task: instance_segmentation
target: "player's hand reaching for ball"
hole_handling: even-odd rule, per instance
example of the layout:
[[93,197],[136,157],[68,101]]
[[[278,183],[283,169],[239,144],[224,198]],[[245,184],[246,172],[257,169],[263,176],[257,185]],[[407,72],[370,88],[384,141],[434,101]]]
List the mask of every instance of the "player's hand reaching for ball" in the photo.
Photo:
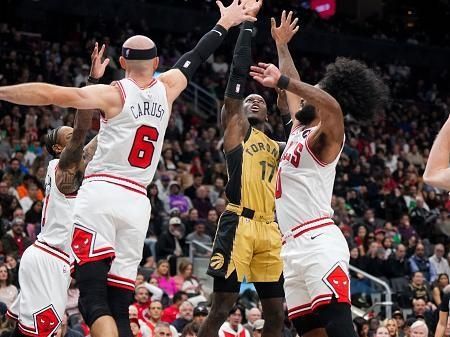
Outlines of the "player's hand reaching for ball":
[[104,74],[106,68],[110,61],[109,57],[102,61],[104,52],[105,50],[105,45],[103,44],[99,52],[98,45],[98,44],[96,41],[94,49],[91,55],[91,63],[90,76],[95,79],[100,79]]
[[244,8],[247,10],[249,10],[248,14],[256,18],[262,6],[262,4],[263,0],[242,0],[240,1],[244,4]]
[[258,1],[252,6],[245,7],[245,5],[243,2],[239,3],[239,0],[234,0],[229,7],[225,7],[221,1],[216,2],[220,10],[221,16],[220,21],[219,19],[218,24],[228,30],[230,28],[238,25],[245,21],[255,22],[257,19],[249,13],[255,12],[255,6],[261,6],[261,1]]
[[275,65],[271,64],[262,63],[258,63],[258,66],[251,66],[250,76],[259,83],[266,87],[272,88],[276,88],[279,80],[281,76],[281,72]]
[[294,12],[290,11],[286,18],[286,11],[283,11],[281,17],[281,21],[279,26],[277,28],[275,18],[271,17],[271,33],[274,40],[277,45],[289,43],[293,36],[297,33],[299,29],[298,22],[298,18],[295,18],[292,22],[293,13]]

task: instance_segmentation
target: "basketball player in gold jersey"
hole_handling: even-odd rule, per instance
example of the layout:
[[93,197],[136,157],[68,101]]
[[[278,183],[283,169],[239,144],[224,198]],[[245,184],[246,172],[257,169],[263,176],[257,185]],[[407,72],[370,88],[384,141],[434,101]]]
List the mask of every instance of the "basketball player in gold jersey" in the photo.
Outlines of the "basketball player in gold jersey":
[[214,277],[214,291],[212,295],[212,308],[197,336],[202,337],[217,336],[217,332],[238,297],[240,285],[244,278],[249,282],[253,282],[261,300],[265,321],[262,337],[280,337],[284,318],[283,302],[284,296],[282,271],[283,265],[280,257],[281,245],[281,235],[277,224],[274,220],[275,205],[274,200],[276,172],[281,151],[280,144],[265,135],[265,123],[267,119],[267,104],[260,95],[252,94],[244,98],[245,83],[251,62],[251,43],[253,23],[244,22],[237,41],[220,121],[224,129],[224,149],[229,179],[226,189],[226,193],[229,203],[219,222],[214,244],[213,251],[208,270],[208,274]]

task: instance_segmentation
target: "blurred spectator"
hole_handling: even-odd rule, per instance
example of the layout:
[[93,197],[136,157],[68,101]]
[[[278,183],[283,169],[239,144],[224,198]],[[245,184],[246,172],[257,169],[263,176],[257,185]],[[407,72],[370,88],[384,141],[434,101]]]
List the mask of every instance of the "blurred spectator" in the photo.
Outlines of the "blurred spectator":
[[188,324],[187,324],[184,328],[181,334],[181,337],[197,337],[197,335],[200,329],[200,324],[196,323],[197,322],[193,322]]
[[154,332],[154,336],[157,337],[173,337],[172,330],[171,332],[170,325],[165,322],[159,322],[156,326]]
[[178,288],[183,291],[188,295],[190,301],[194,306],[200,302],[206,302],[207,300],[204,296],[201,283],[193,274],[193,264],[188,260],[182,260],[179,265],[179,273],[174,278]]
[[[203,244],[206,246],[211,247],[212,245],[212,238],[206,234],[206,227],[203,221],[198,221],[194,227],[194,232],[188,234],[186,238],[186,242],[190,243],[194,240]],[[211,255],[209,251],[195,244],[191,244],[192,246],[194,256],[199,257],[207,257]]]
[[0,302],[3,302],[9,308],[14,301],[17,297],[18,293],[17,287],[11,284],[11,279],[7,268],[5,264],[1,263],[0,264]]
[[66,312],[69,317],[73,315],[80,314],[78,307],[79,291],[78,286],[77,288],[76,282],[74,278],[71,278],[71,281],[69,286],[67,299],[66,306]]
[[219,197],[214,205],[214,209],[216,210],[218,217],[225,211],[226,203],[225,199]]
[[194,311],[193,316],[194,314],[193,322],[199,325],[200,326],[202,325],[209,313],[207,307],[203,305],[199,305],[194,308]]
[[255,321],[253,325],[253,329],[252,334],[253,332],[253,337],[261,337],[265,322],[263,319],[259,319]]
[[436,279],[437,275],[434,265],[430,263],[429,259],[425,255],[425,249],[424,244],[418,243],[415,248],[415,254],[409,259],[411,271],[414,272],[420,271],[428,282],[432,282]]
[[83,337],[83,334],[73,329],[68,326],[68,318],[66,314],[64,314],[61,320],[61,325],[58,329],[55,336],[58,337]]
[[177,291],[179,292],[175,293],[172,300],[173,304],[170,306],[164,309],[163,314],[161,320],[164,322],[173,323],[179,313],[179,309],[182,303],[188,300],[188,297],[186,293],[182,291]]
[[154,235],[158,236],[162,233],[163,221],[164,209],[164,205],[162,201],[158,195],[158,187],[155,183],[151,183],[147,189],[147,195],[150,201],[151,207],[151,216],[149,226],[149,231]]
[[213,209],[208,212],[208,216],[206,222],[206,226],[205,233],[211,237],[214,237],[217,229],[218,215],[217,211],[214,209]]
[[138,318],[138,310],[135,305],[130,305],[129,308],[129,315],[130,323],[132,322],[136,323],[137,326],[130,326],[132,330],[135,329],[134,332],[135,333],[139,332],[140,333],[142,337],[148,337],[152,336],[152,333],[149,327],[144,320]]
[[405,319],[402,312],[399,310],[397,310],[393,312],[392,316],[393,318],[396,322],[398,333],[398,337],[404,337],[405,335],[403,329],[405,325]]
[[430,302],[432,298],[430,290],[425,280],[422,272],[417,271],[413,273],[412,279],[409,285],[409,299],[411,300],[418,299],[422,299],[426,302]]
[[245,329],[247,329],[252,336],[254,333],[254,326],[255,322],[261,319],[262,315],[261,311],[258,308],[254,307],[255,308],[251,308],[246,314],[247,323],[243,325]]
[[407,320],[411,318],[416,320],[420,319],[424,320],[427,325],[431,327],[435,327],[437,323],[435,315],[434,315],[431,307],[427,305],[427,304],[423,298],[418,298],[413,300],[413,310],[412,314],[407,317]]
[[410,337],[424,337],[428,336],[429,332],[428,325],[427,323],[421,320],[418,320],[412,324],[410,330]]
[[207,217],[209,210],[213,208],[211,202],[209,198],[209,192],[207,187],[203,185],[197,188],[195,198],[192,199],[193,206],[198,210],[199,217],[203,219]]
[[443,273],[441,273],[440,275],[439,273],[437,280],[436,280],[432,289],[432,296],[433,302],[436,306],[440,306],[443,298],[444,296],[444,288],[449,285],[449,278],[447,274]]
[[214,204],[224,190],[225,184],[225,182],[223,178],[221,177],[216,177],[214,181],[214,185],[212,189],[211,191],[210,189],[209,195],[211,203]]
[[12,254],[16,258],[20,258],[27,247],[32,244],[28,237],[25,235],[24,230],[25,222],[20,218],[15,218],[10,225],[12,229],[7,232],[4,236],[2,240],[4,249],[7,254]]
[[133,337],[141,337],[143,336],[141,331],[141,327],[138,319],[134,318],[130,318],[130,326],[132,334]]
[[182,218],[187,216],[187,212],[193,207],[190,198],[181,193],[181,188],[180,184],[176,181],[172,181],[169,185],[169,192],[167,204],[169,209],[176,207],[180,210]]
[[188,323],[192,322],[193,318],[194,310],[194,306],[189,301],[185,301],[180,305],[179,310],[179,314],[176,320],[172,323],[179,333],[181,333],[184,328]]
[[158,283],[158,287],[164,291],[171,299],[178,290],[179,290],[176,285],[174,277],[170,276],[169,271],[169,262],[166,260],[160,260],[157,264],[157,268],[151,277],[156,279]]
[[374,337],[389,337],[389,330],[384,326],[379,326],[376,330]]
[[248,330],[245,329],[241,323],[242,323],[244,309],[236,304],[230,311],[228,317],[227,321],[223,323],[219,330],[218,336],[221,337],[235,336],[244,337],[252,337]]
[[152,301],[149,306],[147,311],[144,311],[143,320],[148,327],[150,331],[150,336],[154,336],[154,332],[157,322],[158,324],[161,320],[162,315],[163,311],[163,306],[161,302],[159,301]]
[[181,219],[177,217],[172,217],[169,221],[169,226],[168,230],[162,233],[158,240],[156,244],[156,248],[157,261],[164,259],[168,260],[170,265],[170,274],[175,276],[176,272],[176,262],[178,257],[185,256],[187,255],[187,247],[185,243],[185,228],[181,221]]
[[384,321],[384,326],[387,328],[389,337],[399,337],[399,331],[398,327],[397,322],[394,318],[389,318]]
[[[184,194],[192,200],[196,197],[196,194],[199,187],[202,186],[203,182],[203,175],[199,173],[197,173],[193,175],[193,184],[187,188],[185,189]],[[194,206],[195,208],[195,203]]]
[[443,273],[447,274],[450,278],[450,269],[448,261],[445,258],[445,249],[443,244],[439,243],[435,245],[434,250],[434,255],[430,257],[429,261],[434,268],[437,274],[441,274]]

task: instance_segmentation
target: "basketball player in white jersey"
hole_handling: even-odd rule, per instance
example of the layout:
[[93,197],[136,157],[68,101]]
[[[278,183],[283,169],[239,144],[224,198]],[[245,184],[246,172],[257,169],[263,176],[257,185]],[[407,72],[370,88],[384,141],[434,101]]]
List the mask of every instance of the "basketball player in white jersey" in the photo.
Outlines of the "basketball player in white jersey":
[[151,39],[143,36],[133,36],[124,43],[120,63],[125,72],[125,78],[110,85],[95,85],[80,89],[62,87],[39,83],[27,84],[0,88],[0,98],[17,104],[40,105],[52,104],[81,109],[100,109],[104,114],[98,138],[97,152],[87,167],[83,184],[79,190],[74,212],[74,228],[72,236],[72,249],[75,259],[75,275],[80,291],[79,307],[84,319],[90,327],[92,337],[131,336],[128,314],[128,307],[132,299],[135,279],[150,215],[150,204],[146,194],[146,187],[152,180],[159,160],[164,137],[173,102],[186,87],[189,80],[198,67],[214,52],[224,39],[228,29],[245,21],[255,21],[255,17],[245,14],[252,10],[235,0],[228,8],[219,3],[221,17],[214,28],[204,36],[193,50],[182,56],[172,69],[164,73],[156,80],[153,75],[158,66],[156,47]]
[[[59,327],[65,310],[67,298],[67,290],[70,283],[70,246],[73,221],[73,212],[76,193],[81,184],[84,171],[87,163],[91,160],[97,144],[95,137],[83,150],[83,145],[87,132],[90,128],[92,111],[77,115],[75,119],[75,127],[62,126],[49,132],[46,137],[46,150],[55,158],[49,162],[45,183],[46,188],[41,225],[41,231],[35,243],[26,250],[22,256],[19,270],[20,294],[7,313],[8,317],[18,322],[12,336],[52,336]],[[99,51],[96,45],[91,57],[92,65],[90,74],[94,78],[102,78],[108,62],[100,62],[105,46]],[[79,119],[83,116],[84,120]]]
[[322,336],[337,337],[356,337],[352,322],[350,306],[350,282],[348,274],[349,250],[345,238],[332,219],[333,212],[331,203],[335,174],[335,168],[344,144],[344,113],[350,114],[357,120],[369,119],[386,100],[387,88],[373,72],[360,62],[339,57],[335,63],[328,66],[324,78],[315,86],[301,82],[283,39],[275,38],[284,75],[280,71],[276,66],[262,63],[251,68],[251,76],[260,83],[268,87],[284,89],[288,91],[288,102],[291,113],[295,119],[288,142],[280,161],[277,180],[276,199],[276,211],[283,237],[282,255],[284,263],[285,291],[289,315],[299,334],[304,337]]

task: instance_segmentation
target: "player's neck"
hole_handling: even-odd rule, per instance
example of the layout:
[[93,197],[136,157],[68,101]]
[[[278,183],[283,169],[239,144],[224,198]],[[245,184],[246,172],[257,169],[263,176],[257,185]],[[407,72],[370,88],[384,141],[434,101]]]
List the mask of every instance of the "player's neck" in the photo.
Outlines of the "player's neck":
[[263,122],[259,122],[254,124],[253,123],[252,127],[262,132],[265,132],[265,123]]
[[148,85],[152,80],[155,72],[151,71],[140,72],[134,71],[128,71],[126,74],[126,78],[132,79],[134,81],[141,87],[144,87]]

